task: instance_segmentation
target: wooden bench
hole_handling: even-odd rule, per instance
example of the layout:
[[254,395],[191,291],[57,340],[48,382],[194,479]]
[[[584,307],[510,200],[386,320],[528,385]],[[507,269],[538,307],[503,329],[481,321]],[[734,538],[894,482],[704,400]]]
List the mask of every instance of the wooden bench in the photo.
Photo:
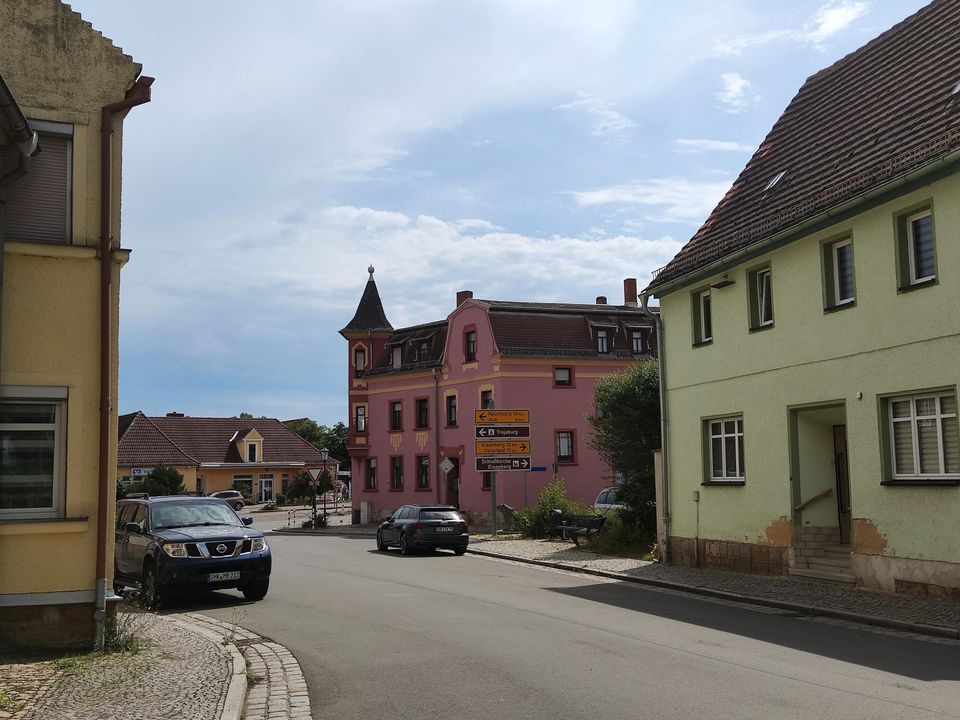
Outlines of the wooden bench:
[[588,538],[599,533],[606,519],[606,516],[558,516],[557,523],[551,528],[550,537],[560,537],[566,540],[572,540],[578,548],[581,538]]

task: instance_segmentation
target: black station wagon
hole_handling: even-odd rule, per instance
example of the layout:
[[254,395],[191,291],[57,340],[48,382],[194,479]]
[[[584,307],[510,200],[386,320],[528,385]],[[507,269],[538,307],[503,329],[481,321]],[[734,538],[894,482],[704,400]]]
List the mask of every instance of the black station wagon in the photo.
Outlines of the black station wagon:
[[160,606],[169,595],[182,591],[206,591],[230,588],[238,588],[247,600],[260,600],[267,594],[272,563],[270,551],[262,532],[249,527],[252,518],[241,518],[222,500],[216,498],[175,496],[156,497],[138,496],[120,500],[116,511],[114,589],[118,591],[125,587],[139,588],[145,604],[153,608]]
[[469,542],[469,534],[467,522],[454,506],[436,506],[404,505],[397,510],[379,526],[377,533],[377,549],[384,552],[391,546],[399,546],[402,554],[406,555],[416,550],[434,550],[438,548],[452,549],[457,556],[465,553]]

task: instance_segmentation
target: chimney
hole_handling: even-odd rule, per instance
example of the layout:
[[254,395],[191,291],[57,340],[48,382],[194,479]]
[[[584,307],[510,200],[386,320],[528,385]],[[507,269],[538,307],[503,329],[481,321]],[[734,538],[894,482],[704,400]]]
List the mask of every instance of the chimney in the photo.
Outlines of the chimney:
[[456,306],[458,307],[464,302],[469,299],[473,298],[473,292],[469,290],[463,290],[456,293]]
[[626,278],[623,283],[624,289],[624,305],[630,307],[636,307],[638,303],[637,281],[636,278]]
[[597,296],[596,299],[596,303],[594,304],[602,305],[606,305],[607,303],[607,297],[605,296]]
[[176,418],[185,417],[184,413],[173,411],[175,412],[167,412],[166,417]]

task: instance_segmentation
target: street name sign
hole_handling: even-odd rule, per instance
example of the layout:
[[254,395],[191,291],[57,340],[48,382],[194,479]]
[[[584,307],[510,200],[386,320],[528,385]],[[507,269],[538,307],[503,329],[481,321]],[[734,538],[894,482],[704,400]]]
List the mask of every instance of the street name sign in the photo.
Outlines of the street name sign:
[[530,438],[530,429],[528,425],[517,425],[513,426],[501,425],[475,425],[475,438],[480,439],[513,438]]
[[478,456],[485,455],[528,455],[531,451],[531,444],[528,440],[510,441],[486,440],[475,440],[475,451]]
[[530,458],[525,456],[517,457],[491,457],[485,456],[476,458],[476,470],[480,472],[497,472],[529,470],[531,466]]
[[525,409],[504,409],[500,410],[492,409],[477,409],[475,412],[475,424],[479,425],[488,424],[529,424],[529,410]]

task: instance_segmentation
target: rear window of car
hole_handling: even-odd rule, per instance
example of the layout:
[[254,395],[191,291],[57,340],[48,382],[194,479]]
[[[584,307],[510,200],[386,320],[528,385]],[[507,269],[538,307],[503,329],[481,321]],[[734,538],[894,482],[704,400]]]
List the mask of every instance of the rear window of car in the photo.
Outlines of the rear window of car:
[[456,511],[446,510],[421,510],[419,517],[422,520],[449,520],[458,521],[462,520],[461,516]]
[[612,502],[609,491],[603,491],[597,499],[596,504],[607,504]]

